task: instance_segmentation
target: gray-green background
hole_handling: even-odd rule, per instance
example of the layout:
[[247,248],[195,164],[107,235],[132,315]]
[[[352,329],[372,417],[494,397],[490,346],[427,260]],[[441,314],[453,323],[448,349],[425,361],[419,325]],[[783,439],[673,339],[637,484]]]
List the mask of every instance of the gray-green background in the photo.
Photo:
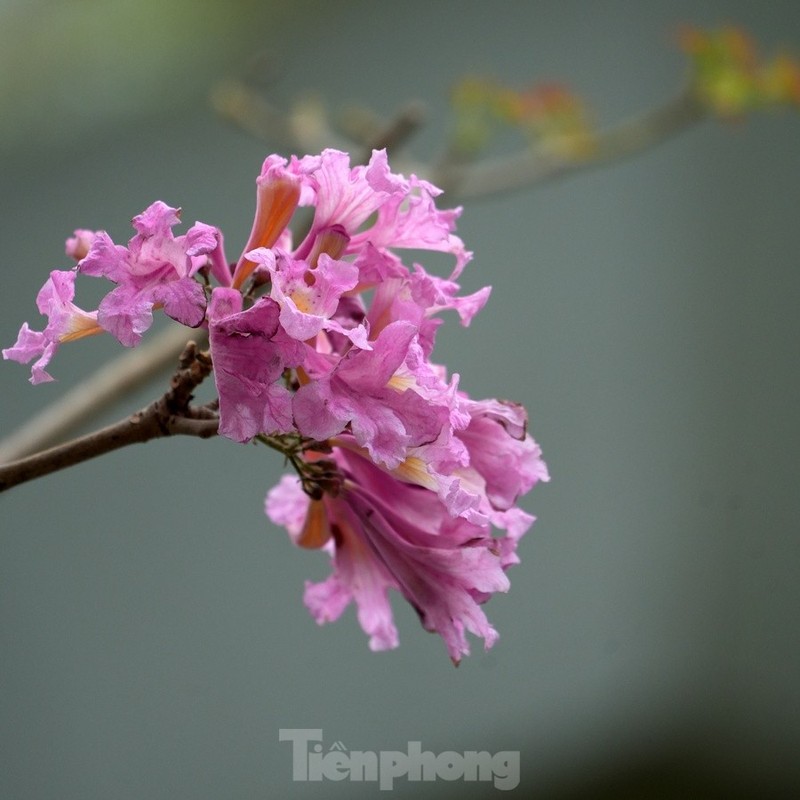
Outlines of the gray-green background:
[[[295,550],[261,513],[264,493],[281,473],[279,459],[260,449],[220,441],[164,441],[129,449],[16,489],[0,498],[0,797],[18,800],[236,799],[373,796],[375,786],[292,783],[289,746],[278,741],[278,728],[318,728],[353,750],[403,750],[410,739],[433,751],[520,750],[523,790],[541,797],[734,797],[785,797],[798,786],[800,733],[798,418],[800,117],[763,115],[729,127],[709,122],[631,161],[529,191],[467,205],[458,230],[476,255],[463,284],[495,286],[489,306],[466,332],[451,319],[441,335],[439,353],[472,395],[510,397],[525,403],[554,478],[524,501],[540,522],[523,542],[510,593],[486,606],[502,638],[491,653],[476,652],[454,671],[441,642],[423,632],[409,608],[395,602],[402,647],[373,655],[351,611],[340,622],[319,629],[301,604],[303,581],[329,572],[325,556]],[[250,229],[255,177],[268,147],[214,117],[205,99],[213,80],[245,71],[251,57],[265,51],[277,69],[276,98],[315,89],[331,110],[359,100],[387,115],[411,97],[428,103],[429,124],[410,149],[426,158],[443,138],[448,89],[464,73],[479,71],[520,86],[533,79],[562,78],[591,101],[600,122],[611,122],[666,98],[681,84],[685,62],[670,40],[679,23],[741,22],[769,49],[782,42],[800,52],[800,10],[795,2],[417,2],[6,2],[0,3],[0,249],[2,260],[0,343],[11,344],[23,319],[38,324],[33,298],[51,268],[67,268],[62,241],[75,227],[105,228],[121,243],[131,235],[128,220],[156,198],[184,208],[184,221],[202,220],[222,227],[233,259]],[[99,338],[63,348],[51,367],[59,383],[32,388],[19,364],[0,363],[0,426],[7,433],[119,350]],[[486,784],[399,784],[395,794],[484,796]],[[157,382],[102,418],[108,422],[140,406],[161,389]]]

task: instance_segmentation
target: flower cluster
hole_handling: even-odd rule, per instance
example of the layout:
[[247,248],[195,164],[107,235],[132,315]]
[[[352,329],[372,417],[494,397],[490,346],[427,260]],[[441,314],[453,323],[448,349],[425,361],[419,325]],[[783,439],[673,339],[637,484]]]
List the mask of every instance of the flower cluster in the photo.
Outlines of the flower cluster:
[[[391,173],[384,151],[375,151],[367,166],[351,166],[348,154],[328,149],[318,156],[267,158],[258,177],[255,221],[238,262],[227,262],[221,231],[198,221],[183,236],[172,233],[181,212],[158,201],[132,220],[136,233],[127,246],[116,245],[105,232],[75,231],[66,251],[78,263],[73,270],[53,272],[38,296],[38,307],[49,323],[40,333],[23,326],[16,344],[3,352],[4,357],[33,365],[31,382],[52,380],[45,369],[60,343],[105,330],[126,346],[137,345],[158,308],[187,327],[207,326],[219,404],[219,433],[237,442],[260,440],[286,453],[299,474],[285,477],[266,496],[266,514],[302,547],[323,548],[330,556],[333,569],[328,580],[306,586],[305,603],[318,623],[336,620],[352,600],[372,649],[381,651],[399,644],[387,592],[396,588],[416,609],[425,628],[440,633],[454,662],[469,652],[466,631],[481,637],[488,649],[498,637],[480,607],[494,592],[508,590],[507,567],[517,562],[516,544],[534,519],[516,505],[519,497],[548,475],[538,447],[528,433],[524,408],[499,400],[473,400],[459,388],[459,380],[430,359],[442,313],[452,309],[466,326],[486,302],[490,288],[462,296],[457,280],[471,256],[454,232],[459,211],[436,208],[438,189],[422,179]],[[77,274],[103,277],[116,284],[94,311],[85,312],[72,303]],[[452,272],[444,279],[402,259],[403,250],[436,251],[453,256]],[[289,225],[299,206],[311,209],[307,232],[295,241]]]

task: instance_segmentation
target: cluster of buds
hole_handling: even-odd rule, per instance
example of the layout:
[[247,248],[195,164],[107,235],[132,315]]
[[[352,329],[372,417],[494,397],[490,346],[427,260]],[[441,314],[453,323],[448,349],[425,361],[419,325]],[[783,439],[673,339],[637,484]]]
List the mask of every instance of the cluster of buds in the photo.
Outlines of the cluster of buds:
[[[480,606],[495,592],[508,590],[507,568],[517,562],[516,545],[534,518],[517,506],[518,498],[549,475],[537,445],[527,432],[527,416],[522,406],[498,400],[474,400],[459,388],[459,379],[431,360],[442,312],[453,310],[466,326],[486,302],[490,288],[461,296],[457,280],[471,256],[453,230],[460,211],[436,208],[437,188],[422,179],[391,173],[384,151],[375,151],[367,166],[351,166],[348,154],[328,149],[317,156],[267,158],[258,177],[255,220],[247,244],[235,264],[226,259],[222,233],[215,227],[197,221],[184,235],[174,235],[180,211],[157,201],[132,221],[136,233],[127,246],[116,245],[105,231],[76,231],[66,249],[77,263],[73,269],[53,272],[36,300],[48,323],[42,332],[23,325],[16,345],[3,351],[4,358],[33,363],[31,382],[51,380],[46,368],[61,343],[105,331],[130,348],[138,344],[158,309],[184,326],[207,327],[219,408],[219,433],[237,442],[261,441],[282,451],[296,469],[267,494],[265,513],[301,546],[324,549],[334,567],[328,580],[305,586],[305,603],[318,623],[336,620],[352,600],[372,650],[394,648],[399,642],[387,594],[396,589],[417,609],[424,627],[441,635],[454,662],[470,652],[466,632],[482,637],[487,648],[498,638]],[[76,275],[103,277],[115,284],[94,311],[84,311],[73,303]],[[444,279],[402,259],[405,250],[443,252],[453,257],[452,272]],[[300,206],[313,211],[307,232],[296,243],[289,224]]]

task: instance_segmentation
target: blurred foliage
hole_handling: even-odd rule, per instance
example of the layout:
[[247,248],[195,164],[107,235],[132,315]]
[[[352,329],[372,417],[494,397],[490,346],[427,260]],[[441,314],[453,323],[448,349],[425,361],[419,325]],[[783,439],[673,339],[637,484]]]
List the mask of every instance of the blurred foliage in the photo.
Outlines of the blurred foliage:
[[[513,129],[521,133],[531,147],[571,160],[590,159],[595,152],[596,135],[586,103],[564,84],[542,81],[520,91],[489,77],[468,76],[456,84],[450,97],[454,121],[451,149],[457,158],[473,159],[491,144],[503,129]],[[800,62],[786,53],[780,53],[769,60],[762,60],[753,41],[744,30],[729,26],[710,31],[684,26],[678,36],[678,45],[690,57],[691,67],[689,89],[706,109],[724,118],[737,117],[754,110],[800,105]]]
[[727,26],[716,30],[706,31],[686,26],[679,35],[680,47],[690,56],[692,67],[692,85],[697,95],[713,112],[724,117],[737,117],[752,110],[783,106],[800,106],[800,62],[787,54],[781,53],[769,60],[761,60],[756,45],[749,35],[740,28]]
[[521,132],[530,145],[542,147],[559,155],[574,158],[589,157],[593,150],[593,134],[588,112],[582,100],[564,85],[557,83],[538,83],[522,90],[517,90],[492,79],[470,75],[458,83],[452,91],[451,101],[454,117],[453,149],[458,155],[471,157],[483,150],[501,127],[511,127]]

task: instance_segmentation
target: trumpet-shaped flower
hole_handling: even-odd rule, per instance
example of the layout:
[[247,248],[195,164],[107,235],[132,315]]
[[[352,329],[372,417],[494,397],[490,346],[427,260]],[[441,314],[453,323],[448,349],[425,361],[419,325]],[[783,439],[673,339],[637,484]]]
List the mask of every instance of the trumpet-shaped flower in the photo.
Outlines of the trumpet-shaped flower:
[[36,302],[40,313],[48,318],[48,323],[42,332],[31,330],[27,323],[23,323],[16,342],[12,347],[3,349],[2,354],[5,359],[26,363],[37,358],[32,367],[30,383],[37,384],[54,380],[52,376],[45,370],[60,344],[102,332],[102,328],[98,323],[98,311],[86,312],[73,303],[76,272],[72,271],[52,271],[49,278],[38,293]]
[[292,258],[281,250],[276,254],[264,247],[248,253],[248,259],[266,271],[271,279],[271,296],[280,306],[280,324],[290,337],[303,341],[316,337],[322,330],[334,331],[345,335],[367,348],[366,330],[362,327],[348,330],[332,319],[338,308],[342,295],[355,287],[358,282],[358,269],[350,262],[333,260],[327,253],[321,253],[313,269],[306,261]]
[[[368,165],[351,167],[349,154],[326,148],[319,157],[306,158],[301,161],[309,165],[307,185],[313,194],[314,218],[310,230],[296,252],[297,257],[304,258],[310,253],[320,232],[335,225],[341,227],[349,237],[353,237],[367,220],[375,212],[392,196],[408,194],[408,182],[401,176],[390,172],[385,150],[374,151]],[[363,243],[351,241],[348,252],[355,252]]]
[[270,248],[279,243],[286,245],[287,227],[298,205],[307,205],[311,200],[312,190],[309,184],[308,174],[316,169],[319,160],[310,156],[299,160],[293,156],[290,162],[278,155],[270,155],[264,161],[261,172],[256,181],[257,189],[256,210],[251,232],[233,275],[233,287],[240,288],[250,276],[256,267],[256,262],[249,259],[249,253],[260,248]]
[[455,664],[471,651],[465,634],[469,632],[483,639],[486,650],[499,638],[480,606],[495,592],[506,592],[510,585],[504,569],[512,562],[519,535],[493,538],[488,527],[452,517],[434,492],[400,481],[353,451],[336,448],[333,455],[346,480],[341,494],[314,502],[304,495],[297,480],[286,477],[267,495],[266,510],[273,522],[287,526],[297,543],[315,539],[318,546],[324,543],[332,556],[333,573],[323,583],[306,583],[305,602],[315,620],[320,624],[336,620],[351,601],[356,603],[359,622],[370,638],[370,649],[383,650],[396,647],[399,641],[388,597],[389,589],[398,590],[418,613],[424,628],[441,635]]

